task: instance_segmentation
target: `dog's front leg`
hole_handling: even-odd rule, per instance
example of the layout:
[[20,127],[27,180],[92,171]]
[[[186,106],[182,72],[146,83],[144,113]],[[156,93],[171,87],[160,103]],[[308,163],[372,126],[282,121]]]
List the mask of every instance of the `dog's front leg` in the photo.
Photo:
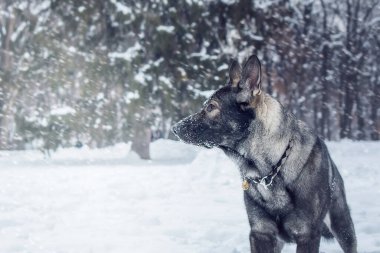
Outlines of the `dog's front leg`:
[[266,212],[262,207],[261,207],[249,196],[247,192],[244,192],[244,197],[246,209],[251,230],[250,231],[249,239],[251,248],[251,253],[279,253],[282,248],[277,239],[278,231],[277,225]]
[[302,212],[298,211],[294,211],[284,219],[283,227],[285,232],[296,242],[297,246],[297,253],[319,253],[319,247],[321,236],[320,227],[322,226],[319,224],[311,224],[312,218],[309,217]]
[[258,231],[251,231],[250,235],[250,239],[251,253],[276,253],[280,252],[280,249],[278,249],[277,244],[277,240],[276,236],[270,234],[266,234]]
[[308,238],[297,242],[297,249],[296,253],[317,253],[319,252],[319,248],[321,236],[319,235],[315,235],[314,237]]

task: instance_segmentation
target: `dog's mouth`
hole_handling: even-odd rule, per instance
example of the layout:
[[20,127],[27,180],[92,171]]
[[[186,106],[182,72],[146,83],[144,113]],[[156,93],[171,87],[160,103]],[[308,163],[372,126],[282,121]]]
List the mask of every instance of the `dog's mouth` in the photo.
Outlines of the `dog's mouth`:
[[216,145],[211,143],[205,142],[207,143],[202,143],[198,145],[204,147],[206,147],[204,148],[210,149],[214,147]]
[[177,136],[179,140],[188,144],[194,145],[202,147],[209,149],[211,149],[216,146],[216,144],[209,142],[196,142],[187,140],[180,138]]
[[179,140],[185,143],[198,146],[203,147],[209,149],[210,149],[216,146],[216,144],[209,142],[198,142],[190,140],[185,139],[180,137],[177,135],[176,135]]

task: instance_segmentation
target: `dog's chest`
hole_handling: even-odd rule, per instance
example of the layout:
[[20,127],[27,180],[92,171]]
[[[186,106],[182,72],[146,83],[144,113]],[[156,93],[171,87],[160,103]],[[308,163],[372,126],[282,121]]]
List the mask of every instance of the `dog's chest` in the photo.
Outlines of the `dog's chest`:
[[[287,190],[285,186],[282,178],[277,177],[273,179],[273,183],[266,188],[261,184],[256,183],[252,182],[251,183],[247,192],[250,197],[258,204],[269,212],[274,211],[272,212],[276,213],[285,211],[289,209],[292,202],[290,193]],[[248,177],[251,178],[258,178],[259,174],[255,171],[249,171],[248,173],[244,173],[244,170],[241,169],[242,178]]]
[[[251,183],[247,192],[253,201],[271,213],[276,213],[288,210],[291,208],[291,197],[280,178],[276,177],[271,185],[266,189],[262,184]],[[256,169],[250,169],[256,165],[241,155],[236,155],[236,153],[229,153],[227,150],[227,154],[238,166],[242,179],[247,178],[260,178],[261,176]]]
[[270,213],[274,214],[279,212],[283,212],[291,208],[291,199],[290,195],[285,188],[280,184],[275,184],[270,185],[267,189],[262,185],[258,184],[251,185],[247,192],[255,202],[265,209]]

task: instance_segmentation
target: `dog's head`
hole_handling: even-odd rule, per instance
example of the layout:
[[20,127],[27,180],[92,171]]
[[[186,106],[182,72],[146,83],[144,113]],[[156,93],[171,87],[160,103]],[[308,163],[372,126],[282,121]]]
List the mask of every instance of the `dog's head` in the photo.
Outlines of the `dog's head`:
[[180,121],[173,126],[172,130],[175,135],[184,142],[209,148],[222,146],[231,147],[248,136],[249,128],[252,122],[256,117],[256,106],[260,99],[261,93],[261,67],[258,58],[253,54],[244,65],[242,70],[238,62],[234,61],[231,65],[229,71],[229,80],[227,85],[217,90],[204,104],[200,111]]

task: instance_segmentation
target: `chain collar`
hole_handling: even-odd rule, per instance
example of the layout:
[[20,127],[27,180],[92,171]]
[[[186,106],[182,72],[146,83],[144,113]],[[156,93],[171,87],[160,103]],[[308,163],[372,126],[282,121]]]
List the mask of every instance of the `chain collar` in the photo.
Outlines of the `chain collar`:
[[295,141],[291,138],[285,150],[285,151],[280,159],[277,164],[272,167],[272,170],[268,175],[261,178],[254,178],[248,177],[245,175],[243,175],[243,180],[242,187],[244,191],[248,190],[251,184],[253,184],[253,183],[262,185],[265,189],[268,189],[268,185],[269,187],[273,182],[274,178],[276,177],[286,161],[289,155]]

